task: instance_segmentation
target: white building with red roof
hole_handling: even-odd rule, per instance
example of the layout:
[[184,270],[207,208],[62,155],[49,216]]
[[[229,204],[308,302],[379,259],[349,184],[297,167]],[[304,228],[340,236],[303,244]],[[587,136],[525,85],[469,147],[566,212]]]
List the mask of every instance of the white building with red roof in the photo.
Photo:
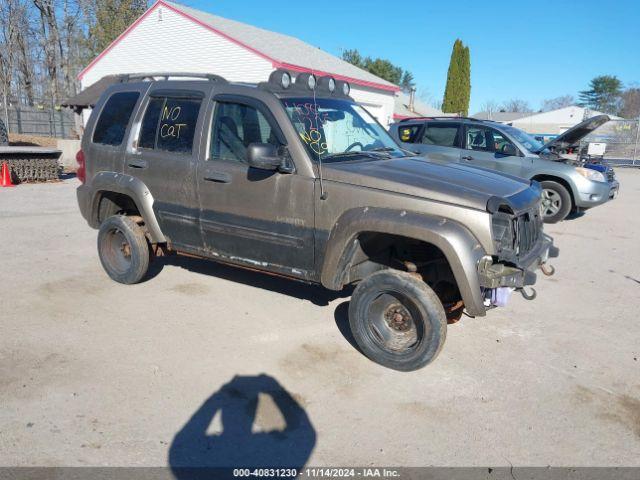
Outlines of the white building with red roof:
[[294,74],[298,72],[312,72],[319,76],[328,75],[351,83],[351,96],[370,111],[385,126],[393,121],[395,97],[399,87],[296,38],[227,19],[171,2],[160,0],[154,4],[85,68],[79,73],[82,89],[86,88],[106,76],[133,73],[162,72],[214,73],[232,81],[253,83],[267,80],[271,72],[278,68],[286,68]]

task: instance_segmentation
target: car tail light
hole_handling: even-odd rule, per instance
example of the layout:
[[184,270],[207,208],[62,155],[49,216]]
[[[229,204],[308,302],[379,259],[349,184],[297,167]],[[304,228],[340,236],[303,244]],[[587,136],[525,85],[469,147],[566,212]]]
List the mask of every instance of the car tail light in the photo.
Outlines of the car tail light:
[[83,151],[79,150],[76,155],[76,159],[78,166],[76,172],[77,178],[82,182],[80,183],[85,183],[86,177],[86,171],[85,156]]

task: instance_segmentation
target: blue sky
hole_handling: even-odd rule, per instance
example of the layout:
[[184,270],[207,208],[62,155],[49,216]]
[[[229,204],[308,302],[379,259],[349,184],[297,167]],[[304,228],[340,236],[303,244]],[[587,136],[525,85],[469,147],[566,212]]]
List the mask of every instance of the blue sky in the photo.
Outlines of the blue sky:
[[218,15],[297,37],[338,56],[343,49],[357,48],[362,54],[386,58],[413,73],[420,93],[441,101],[452,46],[455,39],[460,38],[471,49],[471,113],[476,112],[488,99],[499,102],[514,98],[526,99],[535,110],[543,99],[569,94],[577,96],[578,91],[586,88],[590,79],[601,74],[617,75],[625,84],[640,83],[640,0],[597,1],[593,0],[517,1],[488,0],[478,1],[459,0],[417,1],[322,1],[306,2],[243,0],[181,0],[185,4]]

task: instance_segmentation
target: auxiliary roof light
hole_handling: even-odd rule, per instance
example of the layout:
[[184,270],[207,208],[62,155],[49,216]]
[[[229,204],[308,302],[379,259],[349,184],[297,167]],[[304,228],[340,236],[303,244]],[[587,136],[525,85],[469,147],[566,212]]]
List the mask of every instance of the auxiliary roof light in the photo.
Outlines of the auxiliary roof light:
[[347,82],[343,82],[342,87],[342,91],[343,95],[348,96],[350,93],[350,86]]
[[281,69],[277,69],[270,74],[268,83],[274,88],[274,87],[278,89],[281,88],[285,90],[289,88],[292,84],[292,78],[291,74],[287,70]]
[[287,89],[291,84],[291,76],[288,72],[284,71],[281,73],[280,82],[282,88]]
[[316,77],[312,74],[308,76],[307,83],[308,88],[311,90],[315,89],[316,85]]

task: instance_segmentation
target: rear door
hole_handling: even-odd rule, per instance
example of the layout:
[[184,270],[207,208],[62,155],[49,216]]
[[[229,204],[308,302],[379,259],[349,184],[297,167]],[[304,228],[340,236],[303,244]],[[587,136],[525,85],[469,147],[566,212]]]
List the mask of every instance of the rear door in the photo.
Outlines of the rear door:
[[294,172],[286,173],[250,168],[247,162],[247,148],[252,143],[270,143],[284,151],[286,147],[286,140],[267,106],[257,99],[238,95],[221,94],[214,96],[211,111],[210,134],[207,151],[202,154],[198,166],[197,179],[201,210],[201,225],[205,248],[215,255],[221,255],[234,262],[305,278],[311,277],[314,266],[314,179]]
[[185,249],[201,248],[202,244],[198,221],[199,210],[194,173],[198,150],[202,107],[207,93],[205,89],[168,89],[160,87],[151,89],[137,123],[137,132],[131,149],[127,151],[124,164],[124,173],[134,176],[144,182],[154,198],[153,208],[163,233],[174,247]]
[[427,121],[419,135],[419,139],[414,146],[416,152],[428,154],[429,159],[447,162],[459,162],[461,153],[460,150],[460,135],[461,125],[459,122],[445,121]]
[[522,157],[505,153],[512,147],[515,152],[519,151],[507,136],[503,134],[496,129],[485,125],[477,124],[465,124],[464,128],[463,143],[464,147],[462,151],[461,161],[467,164],[500,171],[506,173],[517,176],[521,176],[523,170]]

